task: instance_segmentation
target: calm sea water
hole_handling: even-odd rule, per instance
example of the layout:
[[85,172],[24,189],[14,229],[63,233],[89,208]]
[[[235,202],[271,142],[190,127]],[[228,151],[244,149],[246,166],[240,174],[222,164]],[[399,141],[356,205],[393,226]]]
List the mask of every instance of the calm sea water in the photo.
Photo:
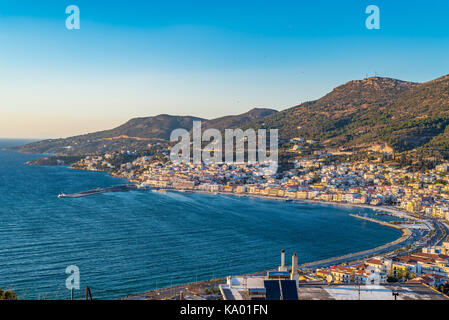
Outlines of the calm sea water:
[[[25,161],[42,157],[1,150],[0,158],[0,288],[13,288],[23,299],[63,299],[70,295],[65,285],[67,265],[79,266],[82,286],[89,285],[95,298],[111,299],[142,292],[154,288],[232,274],[240,274],[277,267],[279,260],[279,251],[284,247],[289,257],[294,252],[298,252],[300,263],[317,260],[375,247],[398,238],[400,231],[350,217],[349,213],[370,214],[370,209],[364,209],[293,203],[238,197],[212,195],[140,192],[105,194],[76,199],[57,199],[59,192],[69,193],[126,182],[103,173],[72,170],[60,167],[38,167],[25,165]],[[18,141],[0,140],[0,148],[22,143]],[[81,298],[82,290],[75,294]]]

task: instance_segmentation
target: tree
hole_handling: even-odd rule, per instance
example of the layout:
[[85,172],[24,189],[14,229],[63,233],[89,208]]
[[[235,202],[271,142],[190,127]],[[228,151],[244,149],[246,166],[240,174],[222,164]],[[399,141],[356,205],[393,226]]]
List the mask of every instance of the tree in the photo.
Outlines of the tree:
[[439,291],[445,294],[448,294],[449,292],[449,284],[447,283],[443,285],[440,285],[439,287]]
[[392,275],[389,275],[387,278],[387,282],[389,283],[393,283],[398,282],[398,279]]
[[394,269],[390,269],[389,274],[388,272],[387,282],[391,283],[398,282],[398,278],[394,275],[393,270]]
[[14,291],[10,290],[3,291],[0,287],[0,300],[17,300],[17,297]]

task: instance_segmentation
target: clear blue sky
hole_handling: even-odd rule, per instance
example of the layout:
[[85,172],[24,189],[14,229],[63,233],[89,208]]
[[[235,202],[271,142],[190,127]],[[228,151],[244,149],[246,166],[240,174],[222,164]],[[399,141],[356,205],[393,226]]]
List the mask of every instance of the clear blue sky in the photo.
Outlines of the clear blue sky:
[[[154,1],[132,0],[125,1],[87,0],[0,0],[0,103],[2,114],[0,121],[0,137],[35,137],[40,138],[66,136],[111,128],[133,117],[156,115],[162,113],[199,116],[207,118],[244,112],[254,107],[268,107],[280,110],[321,96],[342,83],[374,74],[413,81],[426,81],[449,73],[449,0],[421,1],[390,0],[386,1],[303,1],[165,0]],[[65,27],[65,7],[74,4],[81,9],[81,29],[68,31]],[[367,30],[365,8],[372,3],[380,8],[381,30]]]

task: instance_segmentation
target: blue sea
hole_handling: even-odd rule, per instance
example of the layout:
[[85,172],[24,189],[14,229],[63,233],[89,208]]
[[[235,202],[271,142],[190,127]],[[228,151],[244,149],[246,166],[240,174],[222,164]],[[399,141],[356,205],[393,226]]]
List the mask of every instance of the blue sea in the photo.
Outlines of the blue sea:
[[[105,173],[74,170],[63,167],[29,166],[24,162],[43,156],[0,150],[0,289],[14,289],[21,299],[67,299],[70,293],[65,286],[67,266],[76,265],[80,271],[81,290],[74,293],[76,298],[82,298],[84,285],[91,286],[94,299],[114,299],[156,288],[211,278],[271,269],[279,264],[281,249],[285,249],[288,257],[294,252],[298,252],[299,264],[376,247],[400,237],[401,231],[351,217],[347,214],[371,214],[372,210],[328,205],[294,203],[233,196],[194,194],[142,192],[103,194],[77,199],[58,199],[56,195],[125,183],[125,180],[109,176]],[[15,140],[0,140],[0,149],[26,142]]]

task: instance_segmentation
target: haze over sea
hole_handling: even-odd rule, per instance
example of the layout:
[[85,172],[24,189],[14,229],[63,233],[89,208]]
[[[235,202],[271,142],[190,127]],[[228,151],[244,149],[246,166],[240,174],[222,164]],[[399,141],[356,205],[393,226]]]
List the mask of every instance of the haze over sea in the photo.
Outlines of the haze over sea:
[[[240,274],[274,268],[279,264],[279,252],[283,247],[289,256],[294,252],[299,253],[299,264],[372,248],[397,239],[401,231],[351,217],[349,213],[368,214],[373,210],[367,209],[287,202],[251,198],[216,195],[141,192],[105,194],[75,199],[57,199],[59,192],[69,193],[124,183],[123,179],[111,177],[104,173],[73,170],[62,167],[28,166],[24,162],[43,156],[17,153],[13,151],[0,150],[0,274],[0,289],[13,288],[21,299],[64,299],[70,295],[65,285],[67,265],[76,265],[80,268],[81,290],[75,293],[76,297],[82,297],[84,286],[90,285],[94,298],[113,299],[156,288],[233,274]],[[18,140],[0,140],[0,148],[26,143]]]

